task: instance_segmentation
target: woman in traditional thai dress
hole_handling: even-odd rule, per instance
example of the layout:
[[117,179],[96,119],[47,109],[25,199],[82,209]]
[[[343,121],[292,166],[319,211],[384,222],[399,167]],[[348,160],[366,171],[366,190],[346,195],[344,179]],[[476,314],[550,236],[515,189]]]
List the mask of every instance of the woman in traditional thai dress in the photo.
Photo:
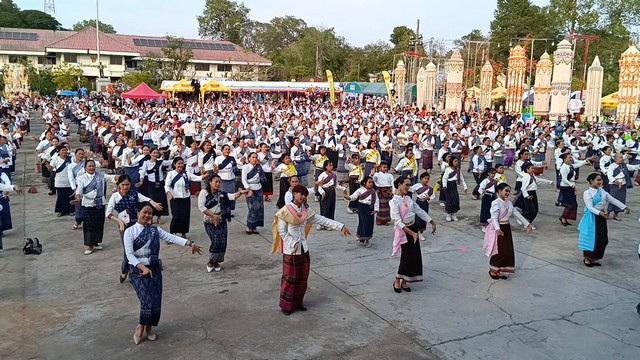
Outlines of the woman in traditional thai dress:
[[607,174],[610,166],[614,163],[613,152],[613,148],[609,146],[606,146],[601,149],[603,155],[599,159],[598,163],[599,167],[599,171],[601,172],[602,176],[603,185],[602,187],[605,191],[609,192],[609,182]]
[[[206,172],[213,172],[215,166],[216,152],[212,145],[211,140],[204,140],[200,147],[201,151],[198,155],[198,166],[200,169],[200,175],[202,175]],[[206,180],[204,183],[206,184]]]
[[[336,190],[343,191],[347,189],[338,184],[337,179],[337,175],[333,172],[334,164],[328,159],[323,165],[324,172],[320,174],[316,183],[318,187],[318,192],[321,198],[320,203],[320,209],[321,215],[329,219],[334,220],[335,216],[336,196]],[[317,230],[322,230],[322,228],[319,224]]]
[[[71,188],[75,193],[77,186],[77,179],[85,173],[85,164],[86,158],[84,149],[79,148],[75,150],[74,156],[71,163],[67,167],[67,174]],[[82,206],[81,202],[76,202],[74,210],[75,214],[75,222],[73,226],[72,224],[72,229],[75,230],[79,229],[82,225],[83,220],[82,213]],[[0,194],[0,205],[5,205],[2,202],[2,197]]]
[[[200,173],[200,169],[198,166],[198,156],[200,152],[197,142],[193,141],[189,148],[184,152],[183,156],[185,163],[185,168],[188,173],[194,175],[199,176],[204,175]],[[189,190],[191,195],[197,195],[201,189],[201,181],[189,181]]]
[[464,189],[464,194],[467,196],[468,188],[460,170],[460,161],[457,157],[452,156],[449,162],[449,167],[444,171],[442,180],[443,186],[443,190],[445,193],[445,203],[446,221],[459,221],[456,214],[460,209],[460,199],[458,191],[458,185],[462,185]]
[[[350,159],[351,163],[345,165],[345,167],[349,172],[349,193],[352,194],[359,189],[361,182],[364,176],[364,166],[360,162],[360,156],[357,154],[351,154]],[[349,201],[347,208],[347,212],[351,214],[357,212],[358,208],[358,201]]]
[[389,173],[387,164],[383,162],[380,165],[377,172],[373,175],[374,182],[378,197],[379,205],[379,210],[376,216],[376,224],[387,226],[391,221],[389,203],[393,196],[393,183],[394,179],[392,174]]
[[443,177],[444,173],[449,166],[449,162],[452,156],[450,153],[444,153],[441,158],[439,162],[441,173],[435,188],[434,187],[434,191],[439,191],[439,202],[440,206],[444,207],[446,200],[446,194],[444,190],[444,186]]
[[390,203],[391,213],[391,217],[394,224],[394,236],[392,256],[396,256],[400,253],[400,263],[398,269],[393,285],[393,290],[397,293],[403,291],[410,292],[411,288],[406,284],[414,282],[421,282],[423,278],[422,253],[420,247],[418,230],[415,219],[416,215],[431,225],[431,233],[435,235],[436,229],[436,224],[429,215],[421,208],[407,195],[412,184],[411,180],[403,176],[401,176],[395,180],[394,185],[397,190],[395,195]]
[[121,267],[120,284],[126,280],[129,268],[127,258],[124,250],[123,235],[125,230],[137,222],[137,207],[139,203],[146,202],[150,203],[154,209],[161,210],[162,205],[152,200],[146,196],[131,188],[133,183],[128,175],[122,174],[117,181],[117,191],[112,194],[109,200],[106,211],[106,218],[118,224],[118,228],[121,242],[123,246],[123,261]]
[[271,202],[270,196],[272,196],[274,192],[273,179],[273,168],[275,164],[273,160],[269,151],[269,146],[265,143],[261,143],[259,146],[260,151],[258,154],[258,160],[262,167],[265,176],[265,180],[262,185],[262,189],[264,197],[264,202]]
[[172,243],[191,248],[192,254],[202,254],[202,249],[192,241],[173,235],[156,226],[150,225],[154,215],[154,208],[148,203],[140,203],[138,207],[138,222],[126,230],[124,234],[124,246],[129,265],[129,271],[132,283],[140,302],[140,312],[139,323],[133,335],[133,340],[136,345],[140,343],[145,335],[148,340],[155,341],[157,337],[152,327],[158,326],[161,312],[163,282],[162,277],[162,268],[159,256],[160,248],[160,240],[164,240],[168,243]]
[[58,146],[57,150],[58,154],[52,158],[49,164],[49,170],[55,174],[54,183],[57,197],[55,207],[55,211],[59,216],[74,214],[75,208],[70,202],[73,200],[74,196],[73,191],[70,184],[66,167],[71,164],[71,158],[68,154],[67,143]]
[[285,195],[289,189],[290,185],[289,182],[289,178],[292,176],[297,175],[296,169],[294,165],[291,161],[291,157],[287,154],[283,154],[281,158],[283,162],[277,166],[274,170],[275,177],[279,177],[279,194],[278,199],[276,204],[277,208],[282,208],[285,204]]
[[[430,179],[430,173],[426,171],[420,175],[420,181],[418,184],[414,184],[409,190],[409,194],[416,193],[416,204],[422,209],[429,214],[429,202],[435,198],[435,193],[433,188],[428,184]],[[426,240],[422,234],[426,229],[426,223],[419,216],[416,220],[418,231],[421,241]]]
[[338,158],[336,171],[338,178],[338,183],[343,186],[347,184],[349,180],[349,172],[345,165],[349,162],[349,147],[347,143],[347,135],[340,136],[340,142],[336,145],[337,160]]
[[221,180],[218,174],[213,174],[207,179],[205,188],[201,191],[198,197],[198,208],[203,214],[203,219],[205,231],[211,242],[209,249],[209,259],[207,263],[207,272],[216,271],[221,271],[220,263],[224,261],[227,245],[228,227],[227,223],[231,221],[231,210],[230,205],[231,197],[235,200],[239,198],[242,194],[248,193],[248,190],[242,190],[234,194],[228,194],[220,190]]
[[361,187],[349,196],[345,196],[345,199],[352,201],[358,201],[358,218],[359,220],[356,235],[359,242],[367,247],[371,246],[369,242],[373,235],[375,214],[379,211],[379,200],[374,187],[374,180],[369,176],[365,176],[361,182]]
[[411,180],[413,184],[417,184],[418,168],[418,164],[414,156],[413,147],[407,145],[406,151],[403,158],[399,161],[395,169],[397,172]]
[[577,202],[576,195],[578,191],[575,184],[576,178],[575,168],[583,166],[588,162],[585,160],[578,160],[574,165],[572,154],[568,152],[561,155],[563,163],[560,168],[559,172],[561,177],[560,184],[560,193],[562,197],[564,206],[564,211],[559,219],[563,226],[568,226],[573,225],[567,221],[569,220],[577,220]]
[[491,204],[496,197],[495,193],[496,191],[496,185],[498,185],[496,178],[496,170],[493,168],[489,168],[487,172],[487,176],[479,185],[478,191],[481,197],[480,223],[482,227],[482,231],[485,232],[486,230],[486,226],[488,223],[491,216],[490,213]]
[[377,148],[377,144],[375,140],[370,140],[367,145],[367,148],[360,153],[361,158],[365,160],[364,167],[364,176],[373,176],[377,168],[381,162],[381,156]]
[[[185,164],[182,157],[173,157],[173,166],[174,170],[168,171],[164,189],[170,204],[172,218],[170,224],[170,234],[176,234],[180,233],[184,238],[189,233],[190,223],[190,212],[191,206],[189,186],[190,181],[199,182],[202,180],[202,176],[199,176],[188,173],[185,169]],[[209,175],[205,172],[204,177]]]
[[[235,193],[237,188],[236,183],[236,179],[237,159],[231,155],[231,149],[230,145],[224,145],[222,148],[222,155],[215,158],[214,170],[222,179],[221,190],[227,193]],[[235,200],[231,200],[231,211],[235,210]]]
[[158,149],[153,149],[150,154],[150,159],[144,162],[140,168],[140,180],[138,184],[139,186],[145,179],[148,185],[147,188],[148,196],[156,202],[162,205],[162,210],[154,209],[154,214],[157,218],[156,222],[161,225],[165,223],[161,221],[161,216],[165,216],[169,215],[169,209],[164,184],[164,169],[172,165],[172,161],[159,159],[160,155]]
[[[538,214],[539,208],[537,192],[538,187],[538,183],[543,183],[553,185],[553,182],[548,180],[539,178],[535,176],[535,165],[531,163],[525,163],[522,167],[523,172],[521,176],[522,182],[519,196],[522,204],[522,215],[532,224],[535,219]],[[532,230],[536,228],[532,225]]]
[[75,203],[81,203],[84,223],[83,232],[84,244],[87,248],[83,254],[87,255],[102,249],[101,243],[103,238],[105,218],[106,190],[106,182],[116,183],[120,175],[108,175],[100,172],[96,172],[96,163],[92,160],[87,160],[85,164],[85,173],[76,178]]
[[243,186],[248,192],[246,197],[247,207],[247,227],[245,230],[246,235],[259,234],[256,227],[264,227],[264,203],[262,185],[267,179],[262,166],[258,160],[258,153],[252,152],[248,155],[249,163],[242,167],[241,177]]
[[602,259],[608,242],[608,230],[607,226],[608,210],[608,205],[612,204],[629,214],[631,209],[611,195],[602,188],[602,175],[596,173],[592,173],[587,177],[590,187],[582,193],[585,206],[584,214],[577,228],[579,232],[578,243],[579,250],[583,250],[583,262],[586,267],[601,266],[598,261]]
[[[633,188],[633,180],[631,176],[632,172],[640,169],[640,165],[624,164],[624,156],[619,153],[614,155],[614,163],[610,165],[606,175],[609,181],[609,191],[612,196],[621,203],[626,203],[627,188]],[[624,209],[611,202],[608,208],[608,212],[613,212],[613,220],[621,221],[618,217],[618,213],[623,211]]]
[[497,198],[492,202],[490,211],[491,217],[486,228],[483,247],[487,256],[490,256],[489,267],[489,274],[492,279],[508,279],[502,272],[511,273],[515,273],[515,258],[511,226],[509,222],[511,215],[515,216],[517,220],[521,222],[528,233],[533,229],[528,221],[518,212],[514,210],[512,203],[508,200],[511,190],[510,186],[504,182],[496,186]]

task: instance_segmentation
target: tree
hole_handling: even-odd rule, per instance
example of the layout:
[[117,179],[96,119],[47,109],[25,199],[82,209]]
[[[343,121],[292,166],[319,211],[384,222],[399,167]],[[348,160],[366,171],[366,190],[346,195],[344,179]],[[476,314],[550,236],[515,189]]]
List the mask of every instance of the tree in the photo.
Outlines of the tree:
[[268,24],[264,24],[264,29],[256,33],[256,41],[260,46],[263,52],[260,54],[267,56],[273,55],[289,47],[302,39],[304,32],[307,28],[307,24],[304,20],[291,16],[287,16],[283,17],[274,17]]
[[490,25],[491,33],[491,50],[493,57],[497,62],[506,64],[509,56],[509,50],[513,44],[511,39],[528,37],[537,38],[548,38],[557,37],[558,30],[548,25],[554,23],[549,18],[547,10],[533,4],[528,0],[498,0],[496,9],[494,13],[494,20],[492,20]]
[[11,0],[0,0],[0,12],[15,13],[16,13],[20,12],[20,8]]
[[411,29],[406,26],[398,26],[394,27],[390,36],[390,41],[397,49],[406,48],[408,47],[408,43],[411,38],[415,36],[415,32]]
[[183,38],[179,37],[167,36],[168,46],[161,49],[167,60],[163,65],[166,71],[165,74],[172,80],[181,80],[186,69],[193,57],[193,53],[192,49],[185,47],[185,42]]
[[394,53],[392,48],[386,41],[379,41],[379,42],[368,44],[361,48],[353,49],[350,55],[348,63],[348,72],[344,81],[367,81],[369,74],[377,74],[385,70],[389,70],[393,68],[393,57]]
[[152,88],[157,91],[158,87],[155,80],[150,72],[146,71],[137,71],[133,72],[128,72],[122,76],[121,81],[128,85],[130,88],[134,88],[144,82]]
[[203,37],[218,40],[226,40],[238,44],[242,44],[242,35],[244,27],[250,25],[249,10],[243,3],[239,4],[233,1],[227,0],[206,0],[205,7],[202,16],[197,16],[197,20],[199,24],[199,35]]
[[[95,20],[86,20],[80,21],[76,23],[72,26],[72,30],[76,31],[80,31],[88,27],[92,27],[95,28],[96,24]],[[115,29],[112,25],[104,23],[100,21],[98,22],[99,26],[99,30],[104,33],[112,34],[116,34],[116,30]]]
[[558,29],[562,32],[568,34],[582,33],[593,30],[597,24],[599,19],[599,15],[595,6],[596,0],[551,0],[548,7],[549,15],[549,20],[554,21],[557,23],[553,27]]
[[61,64],[56,66],[52,69],[53,82],[55,83],[57,90],[77,90],[82,84],[89,82],[83,75],[82,70],[78,67],[65,62]]

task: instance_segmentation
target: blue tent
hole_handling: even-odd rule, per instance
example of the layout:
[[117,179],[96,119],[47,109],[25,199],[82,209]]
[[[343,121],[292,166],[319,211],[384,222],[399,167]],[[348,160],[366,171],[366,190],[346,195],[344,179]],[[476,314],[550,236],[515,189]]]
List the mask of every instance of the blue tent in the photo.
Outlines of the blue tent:
[[58,91],[57,95],[60,96],[77,96],[78,92],[76,91]]

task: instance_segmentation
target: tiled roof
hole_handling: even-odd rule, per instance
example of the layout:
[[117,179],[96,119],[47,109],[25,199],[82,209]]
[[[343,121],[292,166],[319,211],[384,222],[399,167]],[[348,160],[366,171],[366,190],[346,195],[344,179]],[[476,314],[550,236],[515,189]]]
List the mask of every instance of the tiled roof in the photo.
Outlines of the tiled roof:
[[[239,46],[227,41],[217,41],[197,39],[184,39],[188,41],[194,41],[215,44],[229,44],[234,46],[236,50],[234,51],[193,49],[193,60],[214,61],[227,61],[271,63],[271,61],[257,54],[247,51]],[[161,48],[156,47],[136,46],[133,41],[134,38],[138,39],[157,40],[166,40],[166,37],[139,36],[133,35],[124,35],[116,34],[111,36],[113,36],[122,42],[128,44],[137,49],[141,56],[147,56],[149,53],[162,54]]]
[[[45,52],[47,48],[52,49],[85,50],[96,50],[95,28],[86,28],[78,32],[72,31],[61,31],[26,29],[0,28],[0,31],[17,32],[27,32],[37,34],[38,40],[34,41],[0,39],[0,51],[34,51]],[[235,51],[199,49],[193,49],[193,60],[228,62],[241,62],[271,64],[271,61],[257,54],[247,51],[241,47],[230,42],[195,39],[184,39],[188,41],[193,41],[214,44],[229,44],[234,46]],[[107,34],[100,32],[100,50],[105,51],[127,53],[135,53],[144,57],[151,53],[162,54],[161,48],[135,45],[133,39],[166,40],[166,37],[159,37],[115,34]]]
[[27,29],[4,28],[0,27],[0,32],[21,32],[34,33],[38,36],[36,41],[15,40],[0,39],[0,50],[11,51],[29,51],[44,52],[48,44],[61,40],[76,33],[73,31],[57,31],[49,30]]
[[[95,28],[88,27],[65,38],[50,44],[46,48],[62,49],[85,50],[95,50],[97,46],[96,32]],[[140,53],[136,49],[112,37],[112,35],[100,32],[100,50],[103,51],[123,52],[132,53]]]

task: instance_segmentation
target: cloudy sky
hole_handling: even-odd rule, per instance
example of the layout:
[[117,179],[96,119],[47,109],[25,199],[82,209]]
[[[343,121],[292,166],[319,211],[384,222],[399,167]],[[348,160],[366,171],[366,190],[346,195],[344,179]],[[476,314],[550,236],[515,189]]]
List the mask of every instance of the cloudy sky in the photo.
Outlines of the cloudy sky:
[[[487,34],[496,5],[496,0],[406,0],[402,1],[366,0],[325,0],[321,1],[281,0],[247,0],[243,3],[251,10],[250,17],[255,20],[266,22],[277,16],[291,15],[304,19],[309,25],[335,28],[337,34],[345,37],[350,44],[360,46],[380,40],[388,41],[390,33],[395,26],[403,25],[414,28],[419,17],[421,22],[421,32],[425,38],[431,37],[449,39],[457,39],[476,27]],[[100,0],[100,20],[114,26],[118,33],[146,35],[173,35],[188,38],[198,38],[198,24],[195,16],[202,14],[205,0]],[[64,27],[70,28],[77,21],[96,17],[96,2],[92,0],[55,0],[56,17]],[[13,0],[22,9],[34,9],[43,10],[43,0]],[[532,0],[536,5],[546,5],[549,0]],[[396,8],[390,4],[402,4],[403,8]]]

